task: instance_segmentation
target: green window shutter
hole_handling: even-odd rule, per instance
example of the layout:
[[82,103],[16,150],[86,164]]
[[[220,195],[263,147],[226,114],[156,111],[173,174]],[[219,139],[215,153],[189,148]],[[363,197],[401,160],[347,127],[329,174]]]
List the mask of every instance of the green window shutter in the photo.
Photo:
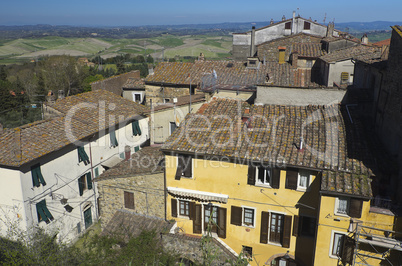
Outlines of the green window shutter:
[[140,136],[142,132],[141,131],[139,124],[139,122],[140,121],[136,120],[132,122],[132,127],[133,135],[136,136]]
[[110,130],[109,134],[110,136],[110,140],[111,146],[115,147],[118,146],[118,142],[116,138],[115,130],[113,129],[114,130]]
[[33,184],[33,186],[38,187],[40,186],[39,180],[37,172],[38,172],[38,166],[32,166],[31,168],[31,172]]
[[79,190],[79,195],[82,196],[83,194],[84,184],[82,182],[83,178],[79,178],[78,180]]
[[42,208],[46,216],[46,223],[47,223],[51,222],[48,220],[54,220],[53,216],[52,215],[48,209],[46,205],[46,202],[43,206],[43,208]]
[[95,177],[98,177],[99,175],[99,168],[97,168],[99,167],[95,168]]
[[139,146],[135,146],[134,150],[136,151],[134,152],[138,152],[139,150]]
[[36,204],[38,219],[39,222],[44,221],[49,224],[50,220],[54,220],[54,219],[52,215],[48,209],[46,205],[46,201],[44,200],[41,201]]
[[39,187],[41,183],[44,187],[46,184],[46,183],[41,172],[40,168],[40,164],[37,164],[31,167],[31,172],[33,181],[33,185],[37,187]]
[[87,181],[87,185],[88,189],[92,189],[92,183],[91,172],[88,172],[86,175]]
[[79,146],[77,149],[78,150],[79,162],[83,161],[86,166],[89,162],[89,158],[86,152],[85,151],[84,147]]

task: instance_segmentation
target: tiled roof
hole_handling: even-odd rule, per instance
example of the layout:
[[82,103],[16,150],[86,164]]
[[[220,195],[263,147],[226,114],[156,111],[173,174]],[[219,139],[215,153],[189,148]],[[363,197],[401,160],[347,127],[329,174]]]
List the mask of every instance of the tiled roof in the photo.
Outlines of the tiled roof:
[[154,70],[154,74],[149,76],[145,79],[145,83],[155,83],[174,84],[189,85],[191,83],[195,85],[205,82],[205,78],[207,79],[212,76],[213,71],[215,71],[217,76],[217,84],[230,85],[253,85],[264,82],[267,70],[265,66],[261,64],[258,69],[246,68],[245,62],[235,61],[196,61],[195,63],[165,62],[159,63]]
[[123,89],[145,89],[145,83],[143,79],[133,78],[128,78],[128,79],[124,85],[123,84]]
[[[58,100],[54,103],[47,103],[47,106],[54,108],[62,114],[60,117],[25,125],[20,127],[5,131],[0,137],[0,165],[18,166],[57,150],[72,143],[76,140],[82,139],[98,132],[118,123],[119,116],[126,120],[138,117],[148,110],[148,108],[123,98],[105,90],[98,90],[68,97]],[[109,119],[110,115],[116,117],[116,121],[110,122]],[[71,125],[71,136],[68,132],[68,125]],[[105,106],[104,110],[101,105]]]
[[[281,106],[275,105],[251,106],[247,103],[226,99],[215,99],[199,110],[198,114],[188,115],[179,128],[175,130],[162,147],[162,150],[167,152],[171,151],[211,156],[222,156],[234,159],[269,162],[279,166],[301,167],[338,172],[368,177],[372,175],[372,168],[375,168],[374,160],[369,152],[365,138],[355,129],[359,127],[357,120],[352,124],[344,110],[339,105],[325,106]],[[249,108],[250,124],[250,129],[240,119],[245,116],[246,108]],[[298,149],[302,137],[305,146],[303,150]],[[367,195],[372,192],[364,190],[360,195]],[[345,187],[343,193],[349,193],[349,189]]]
[[131,212],[127,210],[117,210],[113,217],[102,232],[102,235],[109,235],[120,236],[124,239],[128,241],[130,237],[136,237],[140,235],[143,231],[155,231],[157,237],[161,233],[168,233],[175,223],[173,222],[166,221],[160,218],[147,216],[137,213]]
[[306,57],[313,58],[317,58],[325,54],[322,49],[321,51],[321,44],[319,43],[294,43],[293,45],[292,43],[291,51],[294,52],[298,52],[299,57]]
[[[328,54],[321,56],[320,59],[328,63],[333,63],[349,59],[354,59],[358,57],[361,58],[365,58],[365,60],[367,60],[371,58],[376,58],[378,57],[378,53],[382,51],[377,47],[362,45],[357,45],[359,46],[355,46],[339,50],[334,51]],[[381,56],[381,52],[379,56],[380,58]]]
[[[177,104],[176,102],[173,106],[173,103],[170,103],[157,105],[154,107],[154,111],[157,111],[172,108],[175,106],[180,106],[185,105],[190,103],[190,95],[186,95],[186,96],[177,97]],[[196,103],[205,101],[205,95],[203,94],[193,94],[195,95],[191,95],[191,103]]]
[[402,26],[400,25],[397,25],[390,27],[402,37]]
[[343,172],[327,171],[322,171],[321,188],[322,191],[338,193],[357,195],[365,197],[372,197],[371,188],[371,179],[366,176],[368,175],[361,175]]
[[389,39],[387,39],[373,43],[374,46],[376,46],[380,47],[384,45],[390,45],[391,39],[390,37]]
[[164,158],[163,154],[160,150],[160,146],[148,146],[150,147],[145,147],[131,156],[131,160],[127,161],[123,161],[101,174],[99,177],[95,178],[95,181],[101,181],[110,178],[125,177],[139,175],[154,174],[163,172],[163,165],[162,163]]
[[279,64],[278,62],[266,62],[267,66],[269,70],[268,74],[269,78],[266,84],[273,86],[298,87],[319,87],[321,86],[315,83],[311,80],[311,69],[294,68],[288,63]]

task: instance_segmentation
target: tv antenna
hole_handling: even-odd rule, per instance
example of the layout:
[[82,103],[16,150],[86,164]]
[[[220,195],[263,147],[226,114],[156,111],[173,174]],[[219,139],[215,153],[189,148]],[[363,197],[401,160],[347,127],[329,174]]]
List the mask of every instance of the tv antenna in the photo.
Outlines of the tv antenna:
[[327,13],[325,13],[323,23],[325,26],[326,17]]

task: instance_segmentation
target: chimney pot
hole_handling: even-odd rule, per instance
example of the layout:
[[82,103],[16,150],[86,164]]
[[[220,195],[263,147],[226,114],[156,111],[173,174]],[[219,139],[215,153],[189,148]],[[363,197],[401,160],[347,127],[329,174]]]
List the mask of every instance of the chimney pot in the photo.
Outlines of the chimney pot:
[[130,146],[126,145],[124,149],[125,155],[125,159],[123,160],[128,161],[131,157],[131,150]]

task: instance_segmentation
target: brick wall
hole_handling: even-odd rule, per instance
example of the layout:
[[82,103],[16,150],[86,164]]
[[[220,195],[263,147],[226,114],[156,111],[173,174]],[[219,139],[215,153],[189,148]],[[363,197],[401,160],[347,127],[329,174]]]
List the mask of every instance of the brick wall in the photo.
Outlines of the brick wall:
[[165,218],[164,180],[164,173],[157,173],[150,175],[139,175],[137,176],[120,178],[120,177],[109,179],[101,180],[97,182],[100,198],[100,212],[102,228],[104,228],[118,209],[124,209],[124,191],[133,192],[134,194],[134,203],[135,207],[134,211],[141,214],[158,217],[164,219]]
[[130,72],[115,76],[102,80],[91,83],[91,88],[93,91],[103,89],[111,92],[116,94],[120,96],[122,96],[122,87],[126,82],[129,78],[136,78],[140,79],[140,71],[136,70]]

